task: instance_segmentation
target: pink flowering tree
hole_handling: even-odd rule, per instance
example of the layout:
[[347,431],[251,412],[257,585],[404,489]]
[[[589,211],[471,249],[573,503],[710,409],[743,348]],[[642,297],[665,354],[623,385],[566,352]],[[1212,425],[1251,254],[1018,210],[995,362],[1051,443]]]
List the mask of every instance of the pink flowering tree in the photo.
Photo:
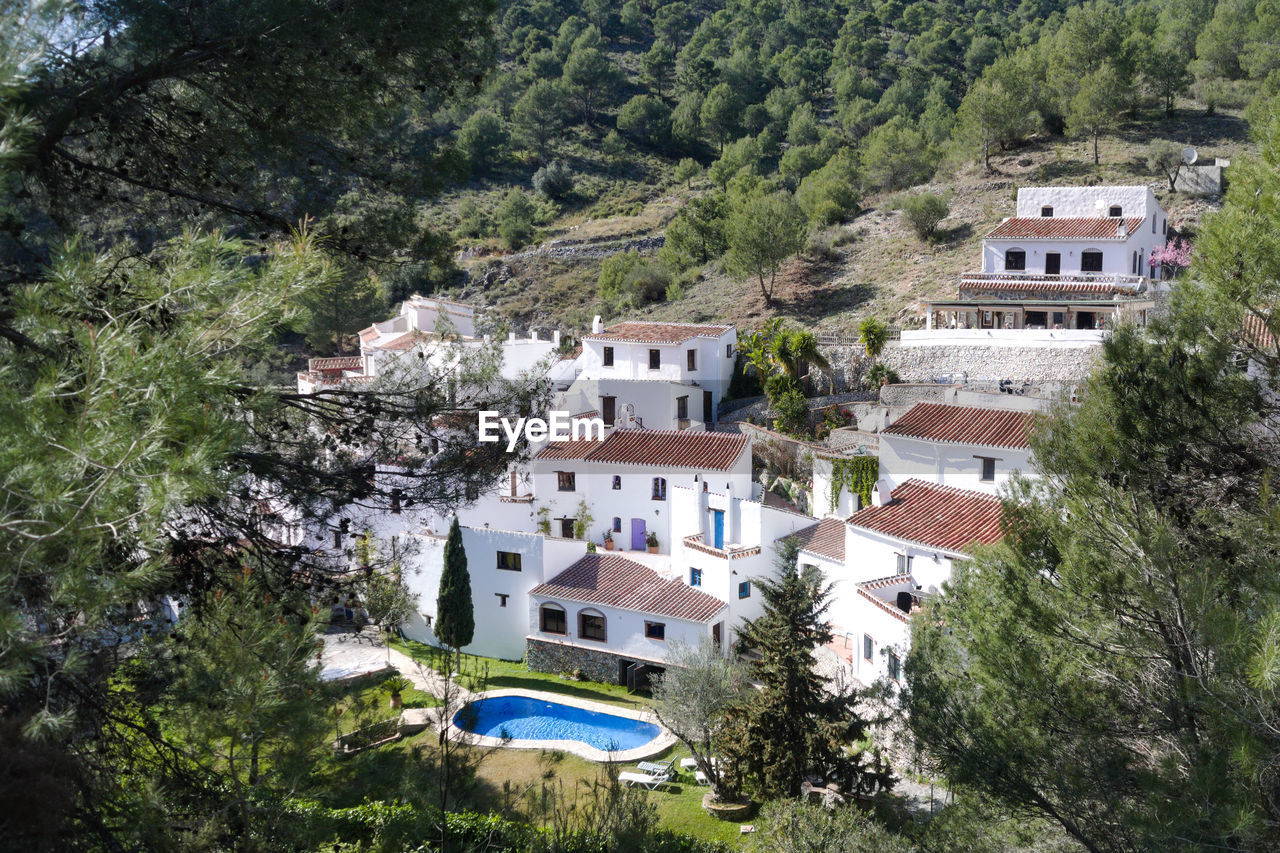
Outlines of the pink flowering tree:
[[1162,281],[1172,278],[1190,264],[1192,249],[1191,245],[1186,239],[1176,238],[1170,240],[1163,246],[1153,250],[1148,260],[1148,264],[1153,268],[1159,267]]

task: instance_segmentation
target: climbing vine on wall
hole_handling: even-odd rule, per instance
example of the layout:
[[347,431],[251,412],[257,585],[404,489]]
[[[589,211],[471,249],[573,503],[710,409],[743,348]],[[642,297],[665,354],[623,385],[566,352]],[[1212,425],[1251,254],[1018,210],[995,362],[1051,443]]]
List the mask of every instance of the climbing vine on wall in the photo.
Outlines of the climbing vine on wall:
[[869,506],[871,501],[871,492],[878,479],[878,456],[864,455],[832,460],[832,470],[830,494],[830,509],[834,511],[838,504],[840,496],[845,489],[860,498],[861,506]]

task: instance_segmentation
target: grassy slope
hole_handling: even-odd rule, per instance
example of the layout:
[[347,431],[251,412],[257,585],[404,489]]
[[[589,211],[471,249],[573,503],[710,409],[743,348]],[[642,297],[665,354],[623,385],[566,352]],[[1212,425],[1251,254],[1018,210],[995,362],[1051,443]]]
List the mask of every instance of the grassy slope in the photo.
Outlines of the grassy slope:
[[[912,325],[921,315],[924,300],[954,295],[957,276],[978,262],[981,235],[1014,212],[1013,187],[1040,184],[1152,184],[1176,227],[1194,229],[1210,203],[1169,195],[1165,181],[1147,171],[1141,152],[1152,139],[1168,139],[1195,146],[1206,160],[1216,156],[1236,159],[1255,150],[1239,115],[1208,116],[1187,102],[1171,120],[1158,117],[1128,124],[1100,142],[1101,165],[1094,167],[1088,141],[1053,138],[993,157],[991,175],[969,166],[919,189],[954,190],[951,216],[941,224],[941,235],[929,245],[916,240],[900,214],[889,209],[892,196],[874,196],[865,201],[865,210],[851,223],[818,235],[815,240],[839,243],[831,253],[810,253],[791,262],[779,278],[773,308],[766,308],[756,285],[732,282],[712,264],[678,302],[653,305],[635,314],[636,318],[694,321],[729,321],[748,329],[777,313],[823,331],[848,334],[865,314],[873,314],[900,325]],[[533,257],[507,263],[510,278],[486,288],[474,282],[461,294],[496,309],[521,329],[527,325],[582,329],[597,310],[594,287],[601,260]],[[660,161],[648,159],[631,174],[592,178],[590,190],[604,190],[604,198],[591,205],[580,205],[547,225],[545,240],[659,233],[689,191],[671,183]],[[495,263],[497,256],[469,263],[474,267]],[[625,215],[605,215],[611,210],[625,211]]]

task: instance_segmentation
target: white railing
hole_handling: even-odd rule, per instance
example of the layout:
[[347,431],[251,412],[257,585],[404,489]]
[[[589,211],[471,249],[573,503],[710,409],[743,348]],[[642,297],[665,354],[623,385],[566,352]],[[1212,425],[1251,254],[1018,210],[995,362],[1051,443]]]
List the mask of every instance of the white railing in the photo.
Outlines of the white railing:
[[1019,272],[995,272],[991,273],[962,273],[959,278],[961,288],[967,287],[997,285],[1006,286],[1010,285],[1033,286],[1051,284],[1084,284],[1106,286],[1112,286],[1137,292],[1144,289],[1149,281],[1145,276],[1126,274],[1078,272],[1074,273],[1046,274]]
[[1099,344],[1108,334],[1107,330],[1043,329],[927,329],[927,330],[903,330],[900,346],[908,347],[959,345],[966,346],[997,346],[1010,347],[1021,346],[1055,348],[1088,347]]

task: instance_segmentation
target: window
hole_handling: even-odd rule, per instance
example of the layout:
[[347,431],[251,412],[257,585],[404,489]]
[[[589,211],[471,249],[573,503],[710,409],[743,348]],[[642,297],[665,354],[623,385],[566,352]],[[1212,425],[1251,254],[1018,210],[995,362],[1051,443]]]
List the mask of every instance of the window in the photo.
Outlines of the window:
[[499,607],[506,608],[509,594],[495,593],[495,595],[499,600]]
[[901,662],[897,655],[892,652],[887,652],[887,666],[889,677],[895,681],[900,680],[901,672]]
[[874,648],[874,643],[872,638],[868,635],[864,634],[863,639],[863,658],[869,661],[873,660]]
[[652,622],[646,621],[644,624],[644,636],[649,639],[658,640],[665,640],[665,623],[657,622]]
[[464,485],[465,500],[474,501],[478,499],[479,495],[479,485],[469,482]]
[[1041,217],[1053,217],[1053,206],[1043,206],[1041,209]]
[[603,347],[603,366],[608,367],[614,366],[614,348],[610,346]]
[[583,639],[605,642],[607,638],[606,629],[606,618],[598,612],[582,611],[579,615],[579,636]]
[[697,367],[697,349],[689,349],[687,352],[687,369],[690,371],[696,371]]
[[1151,220],[1152,228],[1152,233],[1155,234],[1157,230],[1157,219],[1154,213]]
[[1118,205],[1110,206],[1108,216],[1111,217],[1120,217],[1123,215],[1122,211],[1122,207]]
[[402,490],[398,489],[393,489],[390,498],[391,501],[390,510],[392,514],[400,514],[401,510]]
[[560,534],[561,538],[570,539],[576,538],[574,531],[575,520],[571,518],[563,518],[559,519],[560,525]]
[[702,569],[698,568],[692,568],[691,566],[689,577],[690,578],[689,583],[691,587],[700,587],[702,584]]
[[1103,268],[1103,255],[1101,251],[1095,250],[1084,250],[1081,255],[1081,272],[1101,272]]
[[612,478],[612,490],[621,490],[621,477],[618,475],[614,475]]
[[749,598],[751,594],[751,585],[749,581],[744,581],[739,583],[738,588],[738,598],[741,599]]
[[438,454],[440,451],[440,442],[438,438],[432,438],[430,442],[431,454],[434,455]]
[[565,610],[557,605],[542,605],[540,609],[540,630],[547,633],[562,634],[567,634]]
[[654,477],[652,483],[652,500],[661,501],[666,501],[666,482],[665,478],[659,477]]
[[612,517],[612,532],[621,532],[622,526],[620,517]]
[[677,409],[676,416],[678,420],[683,420],[688,419],[688,403],[689,399],[687,395],[678,397],[676,401]]
[[333,532],[333,549],[341,549],[341,538],[342,534],[340,530],[335,529]]
[[661,354],[659,349],[649,349],[649,370],[656,370],[660,369],[661,363]]
[[733,349],[733,344],[726,344],[725,351],[726,358],[732,358],[734,354]]
[[1004,268],[1008,271],[1023,271],[1026,267],[1026,254],[1024,250],[1010,249],[1005,252],[1005,263]]
[[910,574],[912,567],[913,557],[909,555],[899,553],[895,554],[896,560],[896,573],[899,575],[906,575]]
[[515,552],[497,551],[497,569],[502,570],[520,572],[522,567],[522,554]]
[[601,396],[601,411],[602,419],[607,427],[611,427],[615,425],[616,421],[616,397],[612,396]]
[[574,472],[569,472],[557,471],[557,485],[558,491],[565,492],[571,492],[576,490],[576,478]]
[[981,461],[981,474],[980,479],[985,482],[990,482],[994,481],[995,475],[995,467],[996,459],[989,457],[974,457]]

